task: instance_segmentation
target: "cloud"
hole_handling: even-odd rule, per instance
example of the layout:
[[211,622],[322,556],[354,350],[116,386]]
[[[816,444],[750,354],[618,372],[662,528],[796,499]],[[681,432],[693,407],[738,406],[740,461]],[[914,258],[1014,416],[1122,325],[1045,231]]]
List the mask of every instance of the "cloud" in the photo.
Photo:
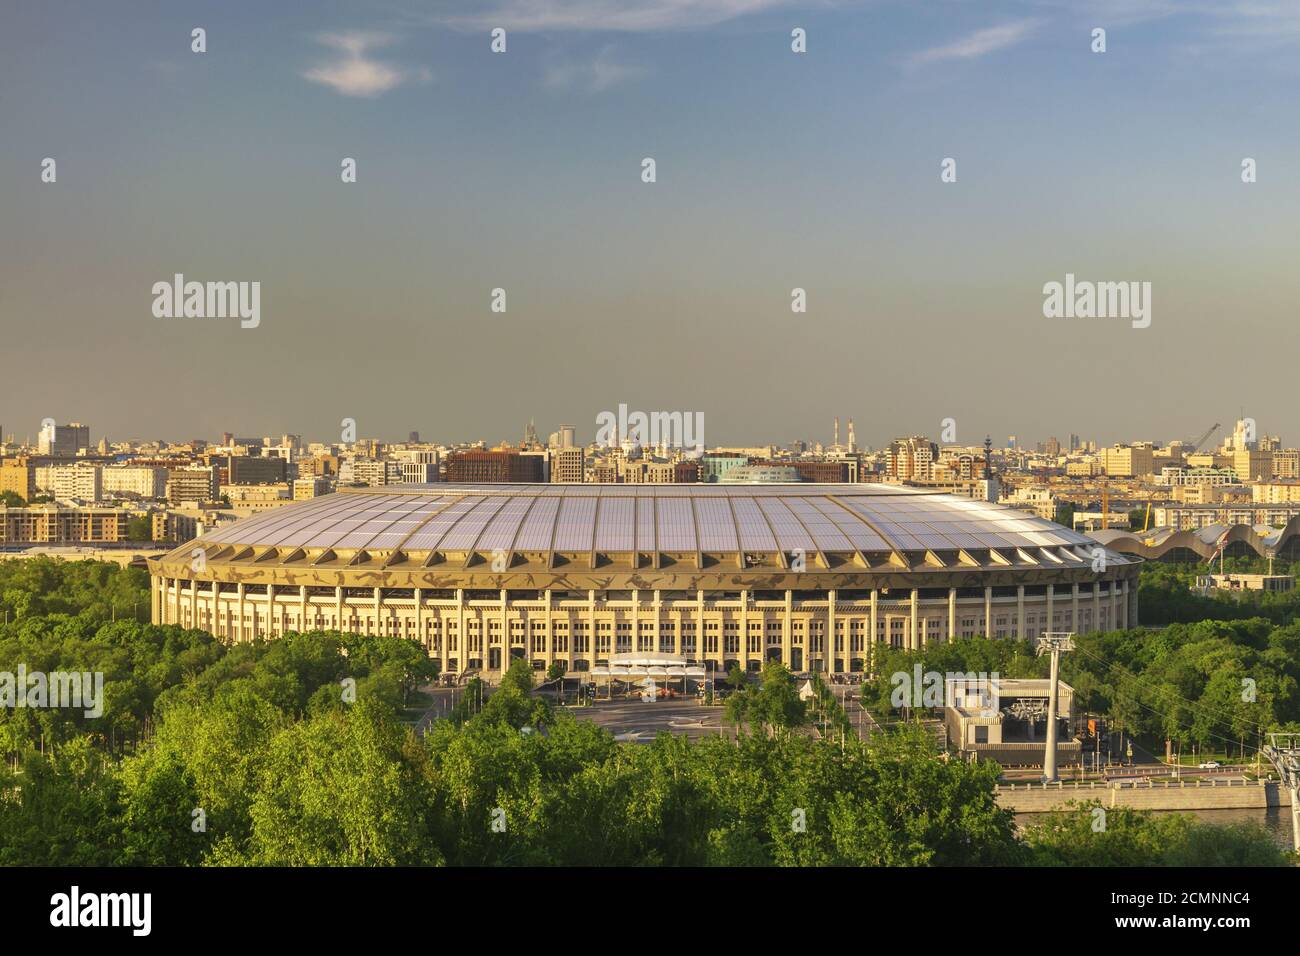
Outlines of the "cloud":
[[570,30],[642,32],[665,30],[704,28],[750,14],[789,5],[792,0],[490,0],[485,11],[468,14],[454,14],[440,18],[443,23],[463,29],[484,29],[498,26],[522,32]]
[[387,34],[363,32],[335,33],[318,37],[320,43],[336,51],[335,59],[305,71],[301,75],[309,81],[326,85],[342,95],[354,97],[376,97],[408,82],[428,82],[432,76],[426,69],[406,70],[373,57],[371,51],[391,44],[395,39]]
[[624,82],[643,76],[647,71],[640,67],[617,62],[612,47],[605,47],[593,59],[553,61],[544,67],[543,82],[546,88],[559,91],[574,91],[586,93],[600,93]]
[[1038,26],[1041,21],[1033,18],[1008,23],[978,31],[951,43],[921,51],[913,55],[909,61],[911,66],[957,59],[975,59],[1015,45],[1028,37]]

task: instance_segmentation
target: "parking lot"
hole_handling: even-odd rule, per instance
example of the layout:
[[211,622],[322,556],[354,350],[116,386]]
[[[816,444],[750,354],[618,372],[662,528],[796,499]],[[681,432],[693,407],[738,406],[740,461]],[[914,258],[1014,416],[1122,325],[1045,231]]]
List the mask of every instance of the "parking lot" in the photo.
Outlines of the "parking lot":
[[621,740],[650,743],[659,732],[667,732],[697,739],[709,735],[716,735],[723,731],[723,707],[703,705],[693,698],[681,699],[665,699],[650,702],[634,699],[601,700],[589,706],[568,708],[577,719],[590,720],[613,733]]

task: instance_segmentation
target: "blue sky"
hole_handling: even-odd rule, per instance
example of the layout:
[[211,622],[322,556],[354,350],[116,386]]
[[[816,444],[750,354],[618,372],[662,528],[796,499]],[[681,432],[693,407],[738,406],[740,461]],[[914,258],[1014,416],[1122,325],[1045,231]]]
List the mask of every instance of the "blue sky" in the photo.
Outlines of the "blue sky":
[[[224,2],[11,4],[0,34],[0,330],[9,352],[0,418],[6,434],[34,434],[42,417],[90,422],[95,436],[136,437],[295,432],[328,439],[349,416],[364,436],[517,439],[530,416],[543,432],[570,421],[589,439],[598,412],[618,407],[704,412],[709,444],[828,438],[831,416],[854,417],[860,440],[877,443],[957,418],[959,440],[1075,433],[1099,439],[1189,437],[1244,410],[1266,431],[1300,442],[1300,419],[1282,363],[1295,350],[1300,153],[1296,121],[1300,4],[1256,2],[774,2],[770,0],[573,0],[272,4]],[[1154,321],[1141,331],[1118,319],[1044,319],[1042,285],[1070,273],[1101,281],[1151,281]],[[154,318],[150,287],[179,271],[194,280],[260,280],[262,324]],[[790,313],[790,289],[808,289],[808,314]],[[340,183],[341,158],[357,159],[358,183]],[[491,27],[507,29],[507,53],[489,51]],[[1257,159],[1258,183],[1240,182],[1242,157]],[[942,158],[957,159],[958,182],[939,182]],[[42,158],[57,159],[58,183],[40,182]],[[207,53],[190,52],[190,30],[207,29]],[[808,53],[790,52],[792,28],[807,30]],[[640,182],[640,161],[655,157],[658,182]],[[1107,52],[1090,52],[1092,28],[1107,29]],[[508,312],[488,310],[495,287],[507,289]]]

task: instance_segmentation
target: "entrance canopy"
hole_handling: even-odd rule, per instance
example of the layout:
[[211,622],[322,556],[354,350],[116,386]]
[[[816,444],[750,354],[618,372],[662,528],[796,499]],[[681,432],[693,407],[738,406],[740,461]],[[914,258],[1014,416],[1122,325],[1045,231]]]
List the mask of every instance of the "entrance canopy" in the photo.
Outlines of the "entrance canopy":
[[611,657],[608,664],[596,664],[590,671],[591,675],[623,679],[642,678],[648,677],[658,679],[706,678],[706,671],[704,666],[689,664],[684,656],[669,654],[618,654]]

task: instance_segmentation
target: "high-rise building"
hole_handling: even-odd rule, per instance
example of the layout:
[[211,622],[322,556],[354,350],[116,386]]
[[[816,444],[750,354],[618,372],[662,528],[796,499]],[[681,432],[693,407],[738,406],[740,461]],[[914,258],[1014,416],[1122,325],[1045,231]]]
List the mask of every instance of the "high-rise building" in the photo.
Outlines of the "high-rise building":
[[0,492],[12,492],[29,503],[37,494],[36,475],[35,465],[27,457],[0,460]]
[[47,475],[44,486],[51,496],[60,501],[75,501],[96,502],[102,498],[102,467],[86,462],[79,462],[75,464],[50,466],[47,470]]
[[51,421],[42,427],[39,438],[39,450],[42,455],[61,457],[76,457],[79,453],[90,450],[89,427],[78,423],[72,423],[68,425],[57,425]]
[[926,480],[933,478],[933,467],[938,458],[938,449],[936,444],[922,436],[913,436],[908,438],[895,440],[889,445],[887,472],[889,477],[899,480],[921,479]]
[[1103,450],[1103,466],[1106,475],[1112,477],[1136,477],[1149,476],[1154,473],[1154,450],[1149,444],[1117,445]]
[[167,482],[167,497],[173,504],[187,501],[198,502],[214,501],[218,499],[218,476],[215,468],[210,467],[172,469]]

